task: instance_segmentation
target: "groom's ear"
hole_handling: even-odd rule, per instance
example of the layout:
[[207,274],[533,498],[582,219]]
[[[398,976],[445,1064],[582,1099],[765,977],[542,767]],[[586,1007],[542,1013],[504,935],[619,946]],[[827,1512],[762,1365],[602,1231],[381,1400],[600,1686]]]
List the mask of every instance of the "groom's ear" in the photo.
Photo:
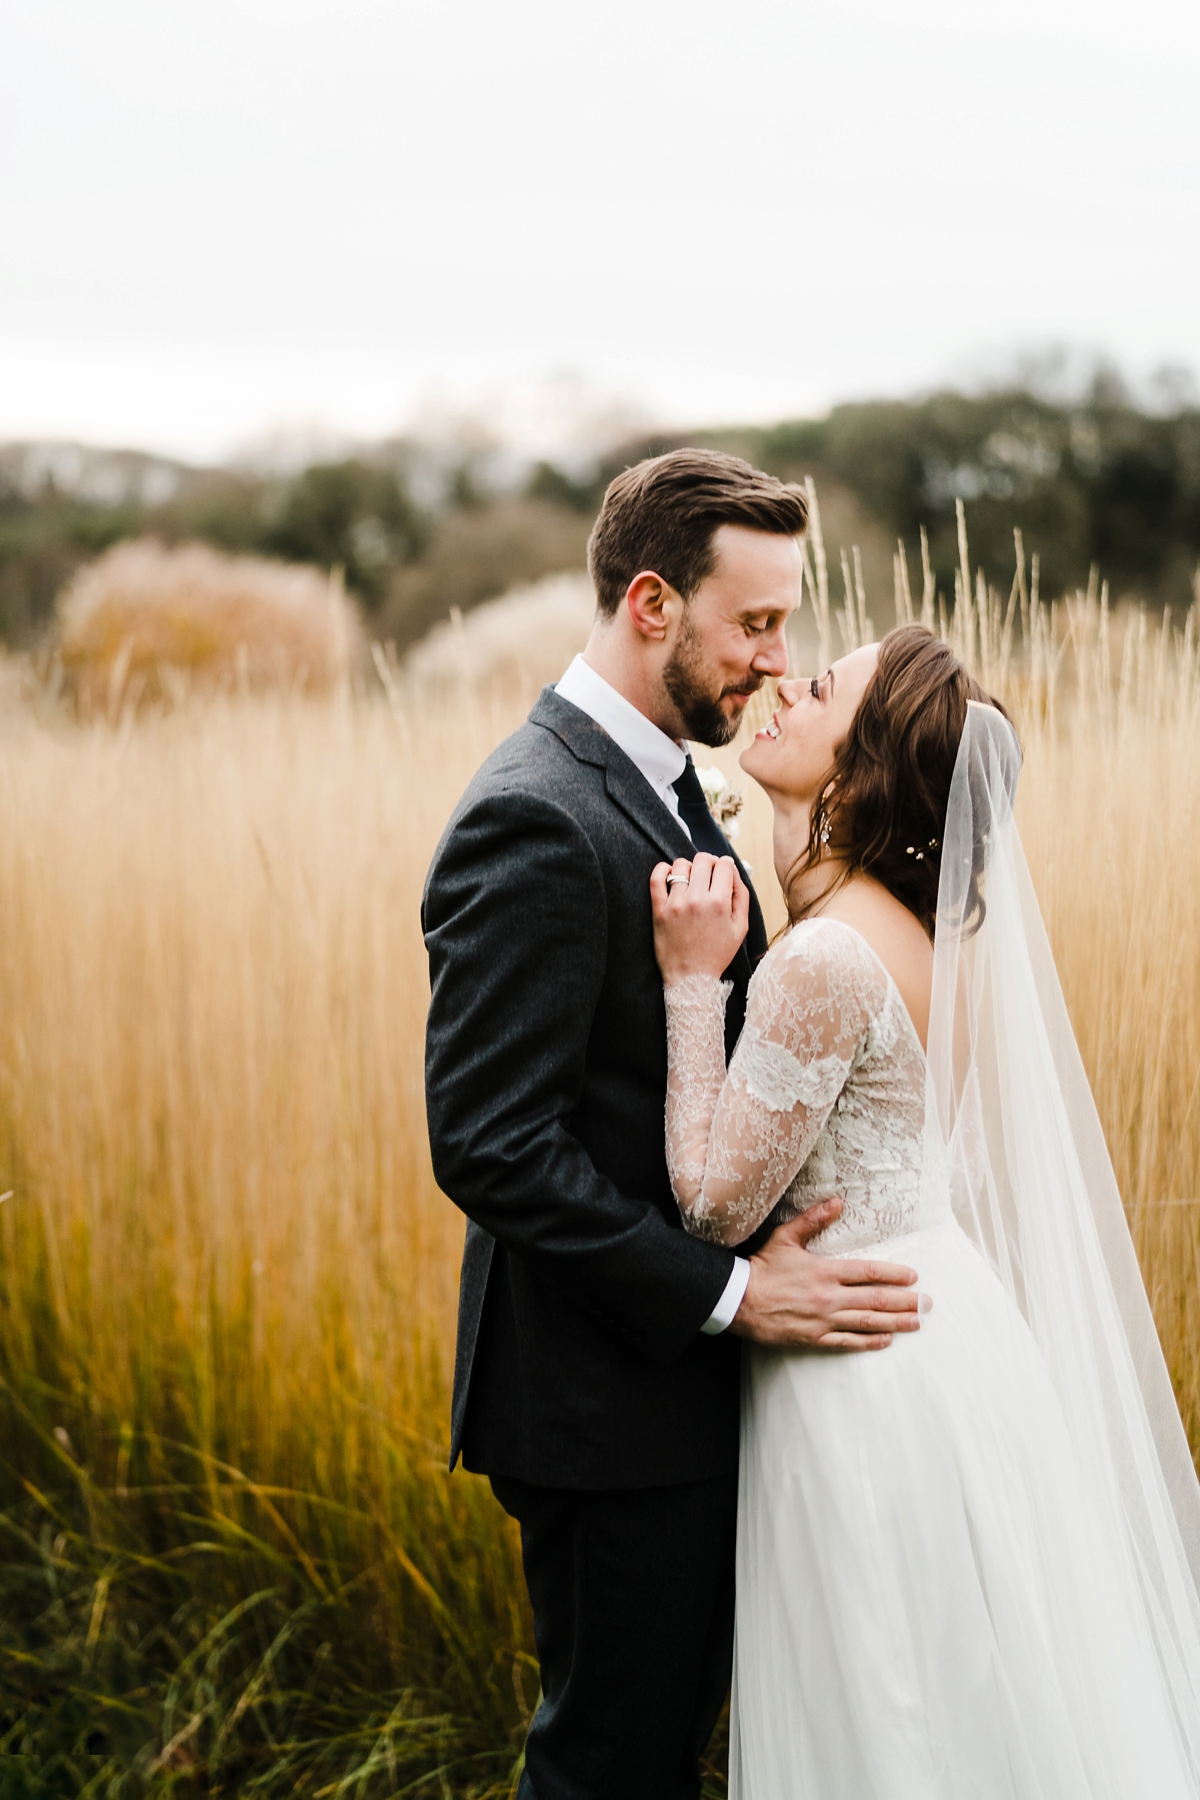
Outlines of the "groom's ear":
[[662,642],[668,637],[683,605],[680,595],[656,573],[645,571],[634,577],[626,592],[625,604],[634,627],[641,636],[653,642]]

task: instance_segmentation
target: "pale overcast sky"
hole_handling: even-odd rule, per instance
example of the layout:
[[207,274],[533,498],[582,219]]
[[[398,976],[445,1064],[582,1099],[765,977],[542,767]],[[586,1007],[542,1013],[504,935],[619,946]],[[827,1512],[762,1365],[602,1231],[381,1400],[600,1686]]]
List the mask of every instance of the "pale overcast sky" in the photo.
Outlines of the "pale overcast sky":
[[568,374],[679,423],[813,411],[840,397],[909,392],[1053,342],[1109,353],[1141,379],[1159,362],[1200,365],[1200,7],[1195,0],[992,0],[740,0],[132,0],[0,0],[0,436],[60,435],[212,456],[269,430],[307,426],[376,434],[402,425],[434,396],[468,405],[503,400],[525,434],[551,430],[538,383]]

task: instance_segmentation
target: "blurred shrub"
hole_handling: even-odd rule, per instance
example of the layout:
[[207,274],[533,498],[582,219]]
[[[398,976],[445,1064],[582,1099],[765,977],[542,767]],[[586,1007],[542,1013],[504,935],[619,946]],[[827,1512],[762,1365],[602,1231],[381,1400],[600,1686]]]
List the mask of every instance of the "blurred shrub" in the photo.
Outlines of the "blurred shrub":
[[341,567],[347,585],[358,592],[368,607],[376,608],[384,597],[389,570],[418,556],[428,538],[428,524],[394,470],[353,459],[309,467],[288,485],[278,517],[266,535],[266,546],[288,559],[315,563],[328,569]]
[[205,542],[230,553],[260,553],[268,549],[271,526],[280,505],[280,482],[261,475],[217,468],[189,471],[174,498],[148,512],[140,529],[168,543]]
[[565,571],[581,571],[585,567],[590,518],[544,501],[509,500],[448,512],[440,519],[422,560],[392,572],[385,601],[372,624],[379,635],[405,648],[455,608],[463,612],[517,585]]
[[328,691],[347,673],[362,644],[358,617],[339,580],[313,570],[250,557],[231,558],[198,543],[169,549],[150,539],[119,544],[77,573],[59,601],[57,655],[68,690],[84,714],[155,702],[177,704],[194,689],[239,685],[256,690],[278,687],[314,692]]
[[569,508],[593,518],[598,510],[606,482],[598,479],[595,473],[588,477],[574,477],[550,461],[542,460],[535,465],[527,483],[526,492],[529,498]]
[[52,613],[55,596],[81,563],[138,529],[140,516],[135,508],[83,505],[52,494],[38,505],[0,490],[0,642],[16,645],[33,641]]
[[435,626],[405,657],[401,671],[422,696],[472,686],[480,691],[521,689],[531,700],[544,683],[558,680],[571,659],[587,642],[597,607],[591,581],[585,573],[556,574],[479,605],[465,617],[457,609],[451,619]]

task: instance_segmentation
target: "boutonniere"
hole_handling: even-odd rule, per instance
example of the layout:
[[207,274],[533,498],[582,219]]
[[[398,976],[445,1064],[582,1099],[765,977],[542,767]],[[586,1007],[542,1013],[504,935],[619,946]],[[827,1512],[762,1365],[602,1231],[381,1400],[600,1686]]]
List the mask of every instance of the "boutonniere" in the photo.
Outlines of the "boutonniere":
[[742,809],[743,800],[741,792],[732,788],[719,768],[698,768],[696,773],[712,816],[730,842],[735,842],[739,834],[737,816]]

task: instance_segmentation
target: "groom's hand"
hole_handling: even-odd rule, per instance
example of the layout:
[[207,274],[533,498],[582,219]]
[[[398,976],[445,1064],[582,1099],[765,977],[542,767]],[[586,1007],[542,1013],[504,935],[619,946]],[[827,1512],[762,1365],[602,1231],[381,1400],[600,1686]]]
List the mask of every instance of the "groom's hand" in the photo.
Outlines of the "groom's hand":
[[887,1348],[896,1333],[919,1330],[921,1312],[927,1311],[933,1302],[916,1292],[917,1273],[906,1266],[871,1261],[843,1260],[813,1255],[805,1246],[841,1213],[841,1200],[833,1199],[819,1204],[777,1228],[763,1249],[750,1258],[750,1278],[742,1303],[729,1329],[739,1335],[772,1347],[861,1351]]

